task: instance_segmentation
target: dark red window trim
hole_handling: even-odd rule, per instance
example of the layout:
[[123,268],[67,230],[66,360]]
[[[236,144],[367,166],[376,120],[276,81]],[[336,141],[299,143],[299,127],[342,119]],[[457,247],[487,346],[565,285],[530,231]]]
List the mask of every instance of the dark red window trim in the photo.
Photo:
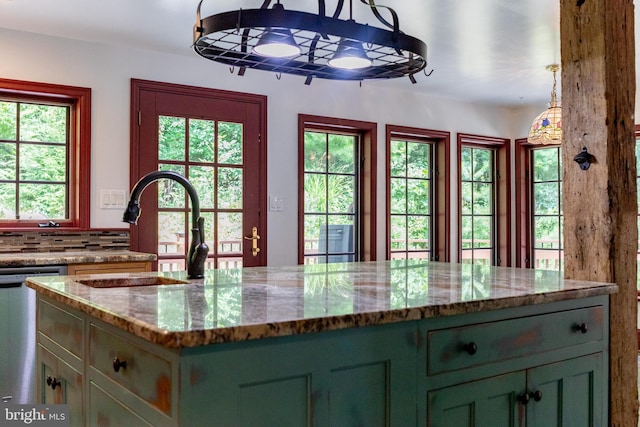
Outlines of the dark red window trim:
[[[69,220],[60,222],[60,227],[64,229],[88,229],[90,225],[90,200],[91,138],[91,89],[80,87],[5,79],[0,79],[0,98],[20,101],[61,102],[71,105],[70,120],[69,163]],[[1,220],[0,229],[9,229],[13,230],[38,228],[38,223],[43,221],[7,220]]]

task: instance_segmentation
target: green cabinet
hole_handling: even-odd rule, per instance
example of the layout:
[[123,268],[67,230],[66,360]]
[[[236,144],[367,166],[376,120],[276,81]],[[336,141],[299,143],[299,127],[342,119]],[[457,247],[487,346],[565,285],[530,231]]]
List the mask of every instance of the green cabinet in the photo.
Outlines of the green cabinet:
[[524,371],[484,379],[431,391],[428,398],[429,414],[427,425],[431,427],[544,427],[565,426],[586,427],[603,426],[602,381],[603,376],[602,355],[599,353],[561,362],[541,366]]
[[464,319],[448,318],[422,324],[421,335],[426,337],[424,377],[419,385],[425,389],[427,427],[494,427],[498,426],[521,427],[597,427],[606,425],[608,406],[606,390],[608,377],[607,354],[608,305],[606,299],[584,299],[582,308],[569,303],[538,307],[544,312],[533,312],[530,308],[510,309],[499,312],[469,315]]
[[[268,427],[337,426],[426,427],[552,427],[556,426],[597,427],[608,425],[608,297],[603,296],[497,310],[305,334],[178,349],[162,347],[39,294],[38,301],[39,394],[43,403],[69,403],[72,425],[129,426],[197,426],[204,425]],[[54,388],[47,384],[51,377],[61,382]]]

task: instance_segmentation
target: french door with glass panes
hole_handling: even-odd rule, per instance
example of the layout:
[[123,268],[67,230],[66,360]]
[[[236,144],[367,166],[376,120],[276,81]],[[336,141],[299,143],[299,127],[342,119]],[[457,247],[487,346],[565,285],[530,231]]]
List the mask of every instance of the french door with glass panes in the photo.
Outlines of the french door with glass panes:
[[[230,268],[266,265],[266,168],[265,119],[266,97],[136,80],[132,80],[133,109],[132,118],[131,186],[144,175],[155,170],[170,170],[184,175],[195,187],[199,197],[201,215],[205,220],[205,241],[210,248],[206,268]],[[160,180],[143,192],[140,203],[142,212],[137,225],[131,227],[131,246],[133,250],[158,254],[157,269],[161,271],[186,270],[186,257],[191,237],[191,217],[189,197],[181,184],[171,180]]]

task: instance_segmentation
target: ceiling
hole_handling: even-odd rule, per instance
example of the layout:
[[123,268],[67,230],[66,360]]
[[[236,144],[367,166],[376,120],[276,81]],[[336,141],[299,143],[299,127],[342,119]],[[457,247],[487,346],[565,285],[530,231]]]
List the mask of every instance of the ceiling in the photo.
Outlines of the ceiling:
[[[436,95],[495,105],[543,104],[549,101],[553,75],[545,69],[547,65],[560,62],[559,0],[377,0],[379,4],[393,7],[399,15],[401,30],[424,41],[428,45],[427,71],[433,70],[432,76],[419,75],[415,86],[406,78],[367,84],[400,85]],[[195,55],[191,49],[193,27],[198,0],[0,0],[0,27],[68,38],[149,49],[187,55]],[[263,0],[205,0],[202,7],[203,16],[241,8],[259,8]],[[354,20],[380,26],[362,0],[353,0]],[[318,0],[281,0],[285,8],[312,12],[317,10]],[[336,0],[325,0],[329,11],[335,7]]]

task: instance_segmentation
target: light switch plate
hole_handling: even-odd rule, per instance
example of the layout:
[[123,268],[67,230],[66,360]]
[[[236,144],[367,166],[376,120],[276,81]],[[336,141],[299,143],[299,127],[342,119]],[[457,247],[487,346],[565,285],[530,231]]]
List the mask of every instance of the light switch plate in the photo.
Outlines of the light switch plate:
[[126,205],[127,200],[127,194],[126,190],[100,190],[100,207],[103,209],[124,209]]
[[269,199],[269,210],[274,212],[278,212],[283,211],[283,206],[284,202],[282,197],[278,196],[270,196]]

